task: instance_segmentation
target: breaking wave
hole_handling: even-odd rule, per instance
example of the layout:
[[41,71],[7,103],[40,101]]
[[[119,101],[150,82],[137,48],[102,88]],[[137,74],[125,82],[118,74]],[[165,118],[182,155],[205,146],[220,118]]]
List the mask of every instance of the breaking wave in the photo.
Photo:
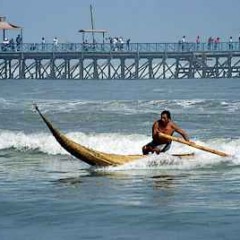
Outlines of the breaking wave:
[[[221,164],[225,162],[234,165],[240,165],[240,139],[211,139],[204,142],[200,141],[196,141],[196,143],[214,148],[227,153],[231,155],[231,157],[222,158],[222,157],[201,151],[179,143],[173,143],[170,152],[159,155],[151,155],[146,158],[135,161],[121,166],[104,168],[106,170],[116,171],[132,169],[161,168],[177,168],[184,169],[200,167],[206,167]],[[120,154],[141,154],[141,147],[151,140],[148,136],[137,134],[127,135],[115,133],[87,134],[80,132],[71,132],[66,134],[68,137],[81,144],[99,151]],[[17,132],[1,130],[0,133],[0,150],[12,149],[15,151],[26,152],[30,154],[36,151],[44,154],[53,155],[69,155],[55,140],[50,133],[41,133],[27,134],[23,132]],[[194,152],[195,156],[182,159],[173,156],[170,154],[191,153]]]

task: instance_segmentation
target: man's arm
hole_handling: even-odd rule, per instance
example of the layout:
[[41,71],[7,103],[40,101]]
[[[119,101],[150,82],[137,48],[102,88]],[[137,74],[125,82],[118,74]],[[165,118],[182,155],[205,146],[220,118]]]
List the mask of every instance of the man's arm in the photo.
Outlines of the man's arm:
[[180,128],[174,123],[173,122],[173,127],[175,131],[181,135],[186,141],[189,141],[189,139],[188,135],[184,130]]
[[156,136],[157,136],[158,132],[158,125],[157,121],[155,121],[152,127],[152,133],[153,137]]

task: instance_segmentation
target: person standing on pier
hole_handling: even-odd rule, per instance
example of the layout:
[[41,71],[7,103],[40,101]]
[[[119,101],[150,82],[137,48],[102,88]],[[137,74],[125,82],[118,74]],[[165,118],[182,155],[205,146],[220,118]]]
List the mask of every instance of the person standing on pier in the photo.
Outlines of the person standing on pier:
[[130,38],[128,38],[126,42],[127,46],[127,49],[129,52],[130,48]]
[[238,39],[239,47],[238,45],[240,51],[240,33]]
[[229,41],[229,50],[232,50],[233,48],[233,40],[232,36],[230,36]]
[[199,50],[200,40],[200,36],[198,35],[196,39],[197,50]]
[[3,51],[7,51],[9,47],[9,39],[7,38],[5,38],[2,43],[2,49]]
[[186,43],[186,37],[185,34],[182,38],[182,42],[181,40],[182,46],[182,51],[184,51],[186,46],[185,47]]
[[54,37],[53,42],[54,49],[56,49],[58,45],[58,38],[56,37]]
[[41,40],[42,48],[43,52],[45,50],[45,46],[46,42],[44,37],[43,36]]
[[20,51],[20,49],[22,42],[22,36],[21,38],[20,34],[18,34],[16,40],[16,45],[17,51]]

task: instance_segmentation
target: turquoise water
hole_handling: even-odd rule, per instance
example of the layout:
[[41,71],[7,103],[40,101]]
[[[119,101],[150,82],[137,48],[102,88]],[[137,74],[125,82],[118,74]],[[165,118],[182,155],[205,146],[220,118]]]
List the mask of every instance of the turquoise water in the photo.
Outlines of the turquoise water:
[[[178,239],[239,239],[240,203],[240,134],[239,130],[240,106],[239,94],[240,88],[240,79],[217,79],[213,80],[91,81],[37,81],[0,81],[0,240],[19,239]],[[158,118],[161,111],[167,109],[171,111],[175,122],[187,131],[193,141],[229,153],[231,157],[224,158],[175,143],[169,152],[160,156],[153,156],[118,167],[94,168],[72,157],[59,146],[39,117],[33,110],[32,103],[37,103],[44,114],[62,131],[74,140],[99,151],[122,154],[141,154],[141,146],[151,140],[151,124]],[[194,152],[196,157],[182,160],[172,157],[169,153],[187,153]]]

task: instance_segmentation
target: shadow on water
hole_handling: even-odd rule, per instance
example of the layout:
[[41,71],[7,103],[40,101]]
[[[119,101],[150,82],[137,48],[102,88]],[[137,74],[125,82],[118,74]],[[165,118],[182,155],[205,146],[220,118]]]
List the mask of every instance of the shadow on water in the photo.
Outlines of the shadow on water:
[[178,183],[178,181],[184,178],[187,178],[191,175],[189,174],[183,174],[179,175],[169,174],[165,174],[161,175],[155,175],[150,177],[150,178],[152,181],[154,189],[160,190],[158,189],[166,189],[173,188],[177,187]]
[[70,177],[68,178],[64,178],[52,181],[53,182],[61,183],[66,184],[72,185],[79,184],[83,182],[81,178],[82,177]]
[[51,181],[54,183],[57,183],[71,185],[76,185],[84,183],[89,179],[96,178],[101,178],[106,179],[111,181],[115,181],[116,180],[120,182],[123,181],[127,181],[131,182],[133,179],[143,181],[152,182],[154,190],[155,189],[172,188],[177,187],[177,186],[182,179],[187,178],[192,175],[190,174],[172,173],[166,174],[166,172],[161,174],[159,171],[147,172],[149,171],[116,171],[112,172],[104,171],[100,171],[99,172],[97,168],[91,168],[87,169],[81,169],[81,171],[78,176],[74,177],[61,178],[56,180]]
[[99,178],[99,177],[115,179],[123,180],[130,177],[131,176],[126,173],[120,172],[112,172],[100,171],[96,171],[96,168],[91,168],[87,169],[82,169],[81,168],[80,175],[76,177],[73,177],[61,178],[57,180],[54,180],[51,182],[60,183],[72,185],[83,183],[85,180],[83,179],[94,178]]

